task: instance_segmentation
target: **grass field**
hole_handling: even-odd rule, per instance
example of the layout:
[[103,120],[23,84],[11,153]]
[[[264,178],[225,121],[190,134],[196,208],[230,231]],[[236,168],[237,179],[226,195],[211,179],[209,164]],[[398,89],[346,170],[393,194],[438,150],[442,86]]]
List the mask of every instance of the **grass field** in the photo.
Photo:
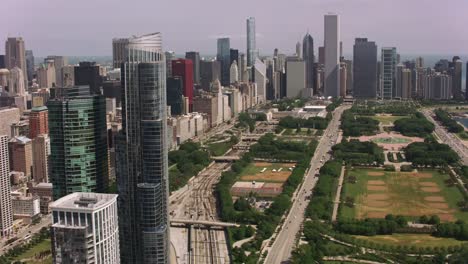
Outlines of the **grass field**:
[[[25,261],[23,260],[34,258],[35,255],[45,251],[51,250],[51,240],[49,239],[45,239],[45,240],[31,248],[25,252],[14,259],[16,261]],[[40,260],[29,260],[25,263],[43,264],[48,263],[52,263],[52,261],[51,257]]]
[[391,137],[380,137],[378,138],[374,138],[370,141],[374,142],[378,144],[380,143],[385,144],[395,144],[408,143],[412,141],[410,140],[405,138]]
[[428,234],[395,234],[391,235],[387,235],[365,236],[354,236],[357,238],[364,240],[373,241],[371,242],[387,245],[404,245],[421,247],[452,246],[456,246],[468,243],[451,238],[446,238],[434,237]]
[[[442,221],[468,220],[468,213],[459,211],[456,203],[463,201],[463,197],[456,186],[447,186],[445,181],[450,179],[448,175],[442,174],[434,170],[428,170],[418,173],[394,172],[388,172],[376,169],[359,169],[348,170],[343,189],[342,202],[349,197],[354,199],[354,207],[348,207],[343,203],[340,207],[340,217],[345,218],[384,218],[386,214],[402,215],[412,217],[417,217],[423,215],[438,215]],[[357,179],[354,183],[350,182],[353,178]]]
[[390,125],[396,121],[396,120],[407,117],[409,116],[399,116],[381,115],[375,115],[377,116],[372,116],[371,118],[378,121],[383,125]]
[[[240,175],[240,180],[245,181],[252,181],[273,182],[277,182],[281,183],[285,182],[288,178],[292,172],[288,169],[296,164],[290,163],[277,163],[259,162],[255,162],[250,164],[244,168]],[[277,170],[281,168],[283,170],[279,171],[273,172],[273,169]],[[261,171],[265,168],[267,169],[262,173]]]

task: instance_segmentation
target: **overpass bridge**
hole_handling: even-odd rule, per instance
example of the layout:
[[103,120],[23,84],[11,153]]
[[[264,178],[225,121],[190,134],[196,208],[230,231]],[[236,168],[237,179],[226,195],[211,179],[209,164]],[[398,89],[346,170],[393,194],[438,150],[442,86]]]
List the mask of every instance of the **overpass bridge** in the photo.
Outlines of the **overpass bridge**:
[[171,219],[170,221],[171,225],[175,225],[179,224],[186,225],[200,225],[212,227],[238,227],[241,225],[234,223],[223,222],[217,221],[202,220],[182,219]]
[[216,162],[231,162],[235,161],[240,160],[240,157],[238,156],[220,156],[216,157],[212,157],[212,161],[213,160]]

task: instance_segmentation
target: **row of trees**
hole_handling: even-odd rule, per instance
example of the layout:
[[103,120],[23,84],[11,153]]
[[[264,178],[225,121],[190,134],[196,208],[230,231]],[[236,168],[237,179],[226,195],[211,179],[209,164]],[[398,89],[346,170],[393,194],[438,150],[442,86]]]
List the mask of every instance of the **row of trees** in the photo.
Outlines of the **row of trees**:
[[309,218],[314,219],[330,220],[332,215],[334,194],[337,186],[337,179],[340,175],[341,171],[342,161],[338,160],[333,160],[331,161],[327,161],[321,168],[319,172],[320,176],[309,203],[306,209],[305,215]]
[[408,145],[404,150],[406,158],[408,161],[412,162],[413,166],[430,166],[432,167],[443,166],[457,163],[459,161],[459,157],[457,153],[451,149],[448,145],[435,142],[427,142],[415,142]]
[[377,133],[378,129],[379,122],[369,117],[361,116],[354,115],[351,110],[347,110],[343,112],[341,122],[341,127],[344,136],[351,136],[355,137],[365,135],[373,135]]
[[464,241],[468,240],[468,224],[462,221],[458,221],[454,223],[441,223],[436,226],[436,230],[433,234],[434,236],[455,238],[459,240],[464,240]]
[[359,115],[365,115],[372,116],[376,114],[380,114],[384,113],[391,114],[395,116],[401,116],[410,115],[416,113],[416,108],[414,104],[410,102],[390,102],[368,101],[360,102],[353,105],[351,109],[352,112]]
[[345,160],[346,164],[353,165],[379,165],[383,164],[385,160],[382,148],[373,142],[362,142],[358,140],[352,140],[348,141],[344,140],[342,142],[332,147],[333,155],[337,159]]
[[196,175],[204,168],[209,165],[210,161],[209,153],[206,151],[201,149],[200,144],[191,141],[187,141],[180,145],[180,147],[178,150],[170,151],[168,154],[169,164],[172,165],[176,164],[176,166],[170,169],[169,174],[169,185],[170,191],[174,191],[183,186],[184,186],[191,177]]
[[325,130],[328,125],[329,119],[317,116],[308,118],[309,119],[296,118],[291,116],[287,116],[285,117],[280,119],[279,124],[280,127],[287,128],[297,129],[298,128],[310,128],[323,130],[324,128]]
[[334,226],[337,231],[348,234],[355,235],[362,235],[367,236],[380,235],[393,234],[398,228],[402,228],[407,226],[407,220],[402,216],[394,216],[390,214],[385,217],[385,219],[374,219],[368,218],[363,220],[353,219],[340,219]]
[[433,123],[427,120],[423,114],[417,112],[415,115],[409,118],[405,118],[399,119],[394,122],[394,130],[397,131],[406,136],[415,137],[421,137],[423,138],[429,135],[434,131],[435,127]]
[[343,98],[341,97],[337,98],[335,98],[333,99],[331,104],[327,105],[326,109],[328,112],[332,112],[333,111],[339,106],[343,103]]
[[454,133],[459,133],[463,131],[464,131],[464,127],[462,126],[454,120],[452,118],[448,112],[441,109],[436,109],[434,112],[436,116],[436,119],[441,122],[443,126],[445,126],[449,132]]
[[311,149],[315,149],[314,145],[318,143],[314,140],[308,145],[301,142],[296,142],[279,140],[275,139],[275,135],[271,133],[267,133],[259,139],[257,143],[251,146],[250,152],[254,156],[258,158],[264,158],[271,159],[288,161],[295,160],[302,160],[305,154],[311,151]]
[[[43,227],[40,231],[39,233],[33,235],[31,239],[28,244],[17,246],[11,249],[5,254],[2,256],[0,256],[0,264],[7,264],[12,263],[12,262],[14,258],[19,256],[24,253],[28,250],[40,243],[46,239],[50,238],[50,233],[48,228],[47,227]],[[45,250],[47,251],[45,252],[50,254],[50,250]]]

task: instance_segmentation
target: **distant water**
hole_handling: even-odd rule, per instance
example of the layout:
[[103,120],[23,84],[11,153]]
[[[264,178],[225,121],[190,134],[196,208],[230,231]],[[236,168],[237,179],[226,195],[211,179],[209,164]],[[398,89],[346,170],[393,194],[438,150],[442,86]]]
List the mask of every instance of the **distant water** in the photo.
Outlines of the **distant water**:
[[468,128],[468,118],[461,118],[458,117],[454,118],[454,119],[462,124],[464,124],[462,125],[466,128]]

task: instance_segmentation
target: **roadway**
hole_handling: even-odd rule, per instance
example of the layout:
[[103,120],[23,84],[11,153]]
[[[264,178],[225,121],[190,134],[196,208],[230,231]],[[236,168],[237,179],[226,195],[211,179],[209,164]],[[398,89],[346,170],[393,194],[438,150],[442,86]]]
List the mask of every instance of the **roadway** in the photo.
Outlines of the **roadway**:
[[319,143],[310,163],[311,165],[299,190],[298,190],[293,198],[293,203],[281,229],[277,235],[273,245],[268,250],[268,254],[264,263],[278,264],[289,260],[293,249],[296,243],[296,238],[300,230],[305,217],[304,213],[308,203],[307,196],[310,196],[319,178],[314,176],[326,160],[328,160],[331,156],[327,153],[331,150],[331,146],[335,144],[339,134],[340,121],[343,111],[351,107],[349,106],[339,106],[334,112],[333,117]]
[[464,165],[468,165],[468,149],[461,140],[461,139],[456,136],[452,133],[449,132],[435,120],[434,120],[433,116],[434,114],[432,109],[425,109],[421,111],[426,117],[430,121],[435,125],[435,133],[439,138],[441,142],[450,146],[460,157],[461,161]]
[[49,227],[51,224],[52,220],[50,215],[43,215],[40,223],[33,225],[29,225],[28,227],[20,229],[16,235],[14,236],[18,238],[18,239],[11,243],[7,245],[4,245],[5,242],[11,238],[0,240],[0,255],[2,255],[12,248],[22,244],[26,242],[23,238],[29,234],[32,236],[33,235],[37,233],[44,227]]

